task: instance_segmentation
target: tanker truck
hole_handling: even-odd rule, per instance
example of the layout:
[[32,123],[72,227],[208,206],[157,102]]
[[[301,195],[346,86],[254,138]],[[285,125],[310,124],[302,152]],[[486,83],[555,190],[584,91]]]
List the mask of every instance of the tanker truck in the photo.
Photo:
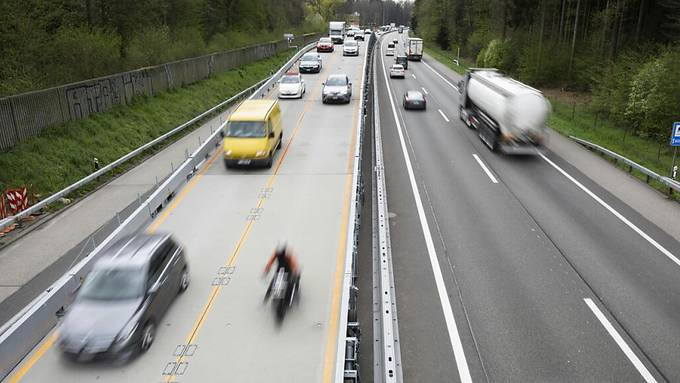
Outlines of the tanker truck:
[[504,75],[496,69],[470,68],[458,84],[460,96],[459,117],[470,129],[477,129],[480,139],[493,151],[500,151],[510,154],[533,154],[543,147],[546,139],[545,125],[551,109],[550,104],[540,91]]

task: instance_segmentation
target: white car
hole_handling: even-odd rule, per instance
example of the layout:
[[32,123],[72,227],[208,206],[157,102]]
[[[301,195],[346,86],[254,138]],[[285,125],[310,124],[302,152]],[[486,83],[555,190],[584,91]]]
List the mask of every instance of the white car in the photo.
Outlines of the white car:
[[395,52],[395,48],[392,46],[393,47],[388,46],[388,47],[385,54],[387,56],[394,56]]
[[394,77],[404,78],[405,76],[405,71],[403,65],[399,64],[393,64],[390,68],[390,78],[396,78]]
[[278,98],[302,98],[304,93],[306,92],[305,82],[304,81],[299,73],[289,72],[284,75],[279,81],[279,89]]
[[344,42],[343,49],[343,56],[358,56],[359,54],[359,46],[357,42],[352,40],[347,40]]

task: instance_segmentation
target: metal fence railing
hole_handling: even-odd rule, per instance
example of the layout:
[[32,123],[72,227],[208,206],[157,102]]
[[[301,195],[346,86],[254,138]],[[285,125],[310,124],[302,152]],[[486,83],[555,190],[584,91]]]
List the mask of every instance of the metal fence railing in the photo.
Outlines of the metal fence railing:
[[[135,97],[142,96],[152,97],[167,90],[185,86],[236,67],[275,55],[289,47],[289,41],[284,39],[237,49],[172,62],[50,88],[16,95],[0,99],[0,150],[10,148],[23,141],[40,133],[43,129],[86,118],[92,114],[106,111],[117,105],[128,105]],[[319,35],[312,33],[296,37],[290,44],[303,46],[316,39]]]
[[351,382],[355,383],[360,381],[358,353],[359,347],[359,325],[357,315],[357,254],[363,195],[362,154],[362,147],[367,121],[367,105],[372,94],[371,89],[372,80],[370,75],[372,64],[373,50],[376,40],[375,34],[371,34],[367,44],[362,74],[360,106],[354,152],[354,160],[352,184],[352,192],[345,255],[345,266],[343,275],[342,294],[340,302],[340,316],[338,330],[334,383]]
[[621,155],[601,146],[573,136],[569,136],[569,138],[591,150],[598,152],[603,155],[613,159],[617,162],[620,162],[627,166],[630,173],[634,170],[646,175],[646,182],[649,183],[651,179],[656,181],[668,188],[668,193],[671,194],[674,192],[680,192],[680,182],[674,180],[668,177],[662,176],[655,172]]
[[[94,263],[108,246],[123,237],[141,230],[161,211],[170,203],[178,190],[206,163],[207,159],[221,143],[224,126],[224,122],[162,183],[156,188],[143,203],[108,236],[72,268],[37,297],[18,314],[0,329],[0,380],[4,379],[13,369],[57,323],[57,317],[72,300],[81,282],[90,271]],[[285,72],[307,51],[313,46],[310,44],[295,54],[275,76]],[[270,81],[266,81],[251,97],[257,97]]]

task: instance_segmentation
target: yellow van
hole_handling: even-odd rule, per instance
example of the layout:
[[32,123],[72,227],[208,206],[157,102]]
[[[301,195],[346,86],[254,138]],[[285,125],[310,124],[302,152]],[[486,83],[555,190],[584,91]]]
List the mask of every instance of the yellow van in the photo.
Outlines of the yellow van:
[[223,142],[223,155],[225,164],[227,168],[238,165],[263,165],[271,168],[276,150],[282,146],[282,126],[280,106],[277,100],[246,100],[229,116],[225,130],[225,138]]

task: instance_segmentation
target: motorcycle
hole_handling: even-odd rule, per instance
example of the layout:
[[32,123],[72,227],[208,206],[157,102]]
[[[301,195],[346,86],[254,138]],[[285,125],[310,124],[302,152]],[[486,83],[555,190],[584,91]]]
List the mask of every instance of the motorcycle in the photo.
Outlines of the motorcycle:
[[277,273],[273,282],[271,294],[273,307],[275,312],[275,316],[278,322],[281,323],[285,316],[287,309],[291,307],[298,294],[299,284],[299,277],[297,277],[292,282],[290,279],[289,273],[282,268],[280,268]]

